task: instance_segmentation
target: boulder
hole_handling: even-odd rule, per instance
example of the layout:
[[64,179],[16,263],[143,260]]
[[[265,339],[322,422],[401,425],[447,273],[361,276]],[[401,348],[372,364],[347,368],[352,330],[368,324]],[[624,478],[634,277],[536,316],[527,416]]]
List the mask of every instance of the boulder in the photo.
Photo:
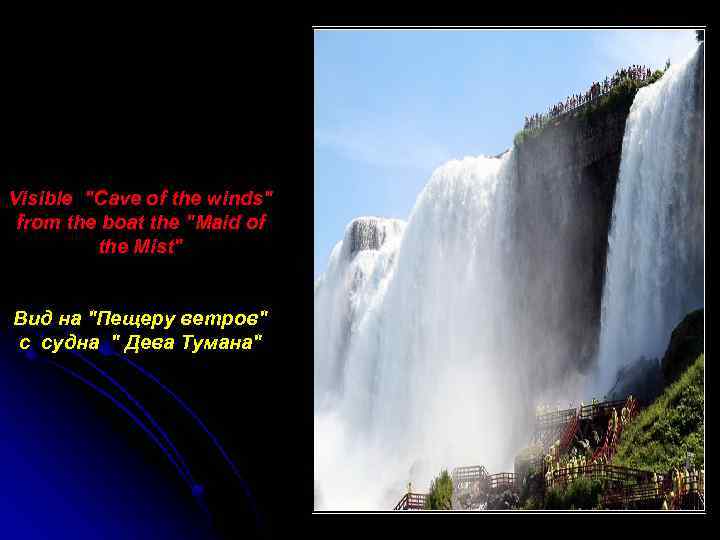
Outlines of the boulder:
[[673,330],[669,344],[662,361],[662,371],[666,386],[675,381],[704,350],[704,313],[702,308],[688,314],[678,326]]

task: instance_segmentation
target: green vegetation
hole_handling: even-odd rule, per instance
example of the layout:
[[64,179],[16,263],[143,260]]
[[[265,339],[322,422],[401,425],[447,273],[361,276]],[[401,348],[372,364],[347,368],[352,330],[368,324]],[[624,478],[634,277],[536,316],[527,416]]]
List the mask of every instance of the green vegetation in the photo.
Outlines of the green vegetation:
[[599,112],[603,112],[623,106],[629,109],[636,93],[639,88],[653,83],[660,79],[664,73],[664,70],[656,70],[647,80],[643,81],[633,80],[627,77],[617,84],[606,94],[593,103],[585,106],[573,113],[569,113],[556,118],[547,120],[542,126],[528,129],[523,129],[515,135],[514,140],[515,147],[519,145],[528,137],[535,137],[544,131],[547,127],[572,118],[577,118],[585,120],[590,120]]
[[447,470],[442,470],[439,476],[433,480],[425,504],[425,509],[432,510],[452,510],[452,504],[453,484],[451,478]]
[[[693,454],[692,464],[697,468],[704,468],[704,354],[700,354],[673,384],[666,387],[664,391],[650,406],[643,410],[624,430],[612,465],[665,473],[674,467],[681,468],[685,463],[688,451]],[[543,478],[531,468],[525,477],[520,493],[519,501],[521,509],[602,509],[603,482],[588,478],[579,478],[565,486],[556,486],[542,493]]]
[[653,83],[660,79],[665,72],[661,70],[657,70],[645,81],[633,80],[629,78],[625,78],[618,84],[612,88],[610,92],[598,99],[597,101],[575,113],[575,117],[590,119],[599,112],[624,107],[629,109],[639,88]]
[[694,466],[703,468],[704,458],[704,354],[701,354],[676,382],[666,388],[663,394],[649,407],[641,412],[623,433],[613,465],[663,472],[684,465],[687,452],[694,453]]
[[543,127],[533,128],[524,128],[520,131],[514,136],[514,145],[519,146],[524,140],[530,136],[535,136],[543,130],[544,126]]
[[542,473],[537,473],[531,468],[524,478],[519,496],[519,506],[521,509],[532,510],[543,509],[544,477]]
[[587,510],[592,509],[597,509],[601,507],[603,487],[600,481],[584,478],[578,478],[564,487],[556,487],[552,488],[546,492],[545,499],[544,508],[556,510],[559,509],[583,509]]

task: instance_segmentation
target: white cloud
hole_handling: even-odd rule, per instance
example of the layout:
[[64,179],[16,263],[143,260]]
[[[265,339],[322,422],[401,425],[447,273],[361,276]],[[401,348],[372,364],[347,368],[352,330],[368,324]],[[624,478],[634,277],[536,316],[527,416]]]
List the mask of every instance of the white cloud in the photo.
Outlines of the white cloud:
[[618,67],[634,64],[648,65],[654,69],[663,67],[668,57],[674,65],[686,58],[697,45],[694,30],[616,30],[599,32],[596,36],[596,42],[600,52],[614,65]]

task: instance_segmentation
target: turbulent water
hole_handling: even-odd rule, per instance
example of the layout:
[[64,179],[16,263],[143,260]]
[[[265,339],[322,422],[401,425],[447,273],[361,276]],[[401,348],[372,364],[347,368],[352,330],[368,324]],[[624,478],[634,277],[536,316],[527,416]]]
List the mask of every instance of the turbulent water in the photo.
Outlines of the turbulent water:
[[318,508],[389,508],[410,480],[423,491],[439,468],[478,462],[494,470],[512,470],[512,454],[519,441],[511,435],[514,428],[521,432],[539,388],[532,382],[536,366],[520,353],[519,313],[512,313],[513,270],[510,266],[513,245],[509,238],[512,209],[510,193],[515,169],[512,151],[499,158],[478,157],[449,162],[436,171],[418,198],[408,223],[361,217],[348,226],[344,239],[333,250],[327,271],[315,285],[315,366],[316,504]]
[[[577,402],[587,389],[587,379],[572,366],[552,359],[567,357],[567,344],[560,335],[536,335],[543,309],[527,310],[527,302],[551,288],[549,297],[562,299],[563,282],[573,276],[558,274],[553,284],[521,265],[526,257],[512,237],[519,215],[514,201],[518,187],[516,155],[512,150],[499,158],[471,157],[447,163],[435,171],[416,202],[407,223],[379,218],[359,218],[347,226],[343,240],[334,247],[327,270],[316,283],[314,320],[315,410],[315,509],[390,509],[411,481],[415,491],[426,491],[432,477],[445,467],[481,464],[492,472],[512,471],[514,453],[525,443],[535,404],[557,396]],[[601,377],[610,379],[623,359],[658,353],[666,343],[671,329],[688,309],[702,302],[702,210],[683,170],[683,158],[692,137],[686,124],[694,59],[670,70],[657,84],[640,91],[627,124],[610,247],[602,321]],[[539,215],[557,210],[548,196],[537,201]],[[699,248],[695,238],[700,218]],[[548,237],[548,246],[558,238]]]
[[613,382],[618,368],[640,357],[662,358],[672,330],[688,312],[703,305],[704,234],[703,181],[702,170],[696,167],[698,138],[696,131],[703,121],[696,117],[698,93],[695,87],[701,54],[699,49],[688,60],[671,68],[657,83],[640,90],[636,96],[627,120],[611,228],[603,301],[597,383],[603,389]]
[[358,328],[368,310],[377,309],[394,262],[405,225],[404,221],[370,217],[356,219],[348,225],[344,239],[336,245],[332,252],[327,270],[315,285],[314,314],[315,408],[326,408],[342,396],[346,378],[346,362],[350,346],[357,341]]

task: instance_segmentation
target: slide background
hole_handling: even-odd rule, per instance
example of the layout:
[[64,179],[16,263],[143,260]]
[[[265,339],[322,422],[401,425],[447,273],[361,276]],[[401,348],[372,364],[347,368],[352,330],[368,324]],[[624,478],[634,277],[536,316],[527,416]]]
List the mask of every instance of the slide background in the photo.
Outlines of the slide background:
[[[78,29],[50,17],[48,28],[34,20],[6,20],[6,31],[0,34],[1,78],[0,160],[4,323],[0,328],[0,538],[179,539],[315,536],[337,536],[446,535],[465,528],[472,536],[494,531],[499,516],[443,515],[388,515],[368,517],[312,516],[313,490],[312,346],[313,38],[311,26],[323,20],[282,22],[242,14],[214,13],[211,20],[191,12],[182,21],[168,13],[150,23],[145,12],[123,12],[82,24],[88,13],[77,14]],[[131,388],[168,431],[207,490],[208,518],[164,456],[133,423],[109,402],[46,363],[15,352],[9,319],[17,306],[43,308],[49,304],[59,311],[103,305],[126,310],[236,310],[270,306],[273,315],[258,350],[233,357],[221,355],[152,354],[137,360],[185,399],[219,438],[249,487],[250,499],[211,444],[186,415],[153,385],[101,355],[92,358]],[[92,239],[61,243],[56,235],[19,239],[14,231],[15,211],[7,208],[6,192],[23,187],[80,190],[102,184],[118,191],[154,191],[161,187],[194,189],[273,187],[272,228],[266,235],[225,235],[220,238],[188,236],[181,254],[173,258],[117,258],[96,256]],[[426,20],[417,18],[402,24],[521,24],[517,18],[482,17]],[[593,530],[576,515],[561,526],[544,515],[542,526],[567,536]],[[687,532],[687,522],[662,520],[665,533]],[[594,18],[562,24],[619,24],[618,20],[601,19],[596,5]],[[508,533],[525,524],[538,531],[531,515],[520,515]],[[557,20],[532,19],[524,24],[558,24]],[[706,38],[707,61],[712,62],[711,38]],[[603,532],[616,535],[615,526],[605,522]],[[712,486],[713,470],[709,465],[706,480]],[[346,24],[371,24],[367,18]],[[669,24],[682,24],[674,13]]]
[[[8,39],[3,54],[5,90],[0,167],[4,282],[2,297],[5,319],[0,367],[0,538],[212,538],[210,528],[236,539],[256,530],[256,505],[262,534],[278,536],[287,512],[308,516],[312,509],[312,260],[312,28],[298,24],[286,28],[206,25],[175,25],[168,21],[163,27],[104,29],[95,32],[67,33],[60,41],[35,33],[19,41]],[[271,308],[262,343],[252,353],[196,355],[184,353],[141,355],[136,360],[192,406],[230,455],[252,495],[250,499],[210,441],[164,393],[113,358],[90,356],[131,390],[169,434],[204,487],[213,525],[159,449],[108,401],[50,365],[15,352],[10,319],[16,306],[40,310],[49,307],[86,312],[89,306],[109,306],[130,312],[163,310],[236,311]],[[102,186],[120,191],[174,189],[275,189],[268,206],[271,229],[263,234],[186,235],[186,243],[176,257],[98,257],[89,233],[76,241],[61,241],[56,233],[15,235],[15,211],[6,199],[10,189],[45,188],[73,190],[77,199],[85,188]],[[57,361],[80,367],[79,359],[62,354]]]

